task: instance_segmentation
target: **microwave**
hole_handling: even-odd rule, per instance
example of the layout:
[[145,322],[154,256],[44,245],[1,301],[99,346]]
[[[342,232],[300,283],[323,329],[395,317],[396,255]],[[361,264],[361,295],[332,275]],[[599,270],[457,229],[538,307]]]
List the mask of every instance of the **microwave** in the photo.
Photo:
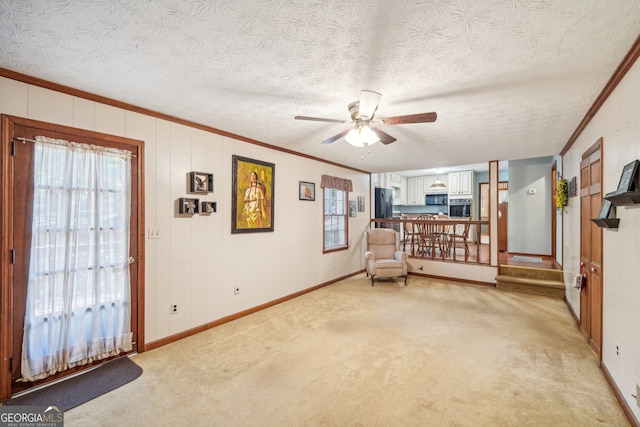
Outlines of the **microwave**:
[[447,205],[448,203],[448,195],[446,194],[429,194],[425,195],[425,204],[428,205]]

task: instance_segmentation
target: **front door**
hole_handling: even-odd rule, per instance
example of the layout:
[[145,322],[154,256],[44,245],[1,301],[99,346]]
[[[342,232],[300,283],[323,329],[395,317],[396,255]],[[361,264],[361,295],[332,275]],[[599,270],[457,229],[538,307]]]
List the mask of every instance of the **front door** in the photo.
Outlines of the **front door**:
[[602,259],[602,229],[589,219],[597,217],[601,206],[602,198],[602,188],[601,181],[602,173],[601,154],[602,139],[600,139],[588,150],[583,155],[580,166],[581,186],[580,190],[581,210],[581,242],[580,259],[586,274],[586,286],[581,290],[580,321],[580,329],[601,360],[602,334],[603,282]]
[[[2,161],[3,167],[2,177],[4,181],[2,198],[3,222],[3,236],[2,249],[12,254],[9,261],[3,261],[2,307],[11,307],[2,315],[2,338],[3,348],[0,355],[2,361],[10,361],[0,376],[0,401],[14,394],[82,370],[105,361],[91,362],[86,365],[73,368],[33,382],[20,382],[21,375],[21,356],[30,260],[34,178],[34,143],[29,141],[39,135],[58,139],[129,150],[136,156],[131,163],[131,211],[129,240],[131,300],[131,329],[134,343],[132,352],[140,351],[142,312],[139,302],[142,297],[142,258],[144,240],[140,238],[139,228],[143,228],[141,212],[141,168],[142,146],[141,142],[13,117],[3,116]],[[21,142],[16,138],[26,138],[26,142]]]

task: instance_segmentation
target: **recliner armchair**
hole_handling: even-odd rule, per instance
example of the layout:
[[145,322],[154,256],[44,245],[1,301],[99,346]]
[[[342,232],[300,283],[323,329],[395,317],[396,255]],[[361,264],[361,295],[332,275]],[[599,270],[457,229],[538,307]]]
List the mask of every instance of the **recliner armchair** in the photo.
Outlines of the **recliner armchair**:
[[403,277],[405,286],[407,285],[408,271],[406,261],[408,254],[400,250],[400,234],[393,229],[383,228],[367,229],[364,234],[364,244],[367,275],[371,277],[371,285],[374,286],[374,279],[376,276],[385,277]]

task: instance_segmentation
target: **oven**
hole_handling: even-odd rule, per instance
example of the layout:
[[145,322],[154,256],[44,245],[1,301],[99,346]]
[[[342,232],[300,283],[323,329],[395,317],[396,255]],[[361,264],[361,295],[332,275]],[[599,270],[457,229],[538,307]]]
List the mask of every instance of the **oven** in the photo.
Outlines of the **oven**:
[[472,199],[453,199],[449,198],[449,218],[470,218],[471,216]]

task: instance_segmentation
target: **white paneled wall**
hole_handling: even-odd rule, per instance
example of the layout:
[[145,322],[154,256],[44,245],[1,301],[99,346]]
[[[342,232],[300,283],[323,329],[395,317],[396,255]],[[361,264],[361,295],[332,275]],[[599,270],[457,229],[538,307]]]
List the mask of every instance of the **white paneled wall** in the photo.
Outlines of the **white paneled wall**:
[[[638,254],[640,250],[640,205],[625,207],[618,207],[616,212],[620,222],[618,230],[603,230],[603,332],[602,361],[637,419],[640,419],[640,409],[632,394],[636,394],[636,384],[640,384],[640,280],[638,276]],[[603,140],[602,160],[603,164],[602,190],[605,194],[616,190],[623,166],[640,157],[640,64],[636,63],[585,129],[564,159],[564,175],[568,180],[575,176],[580,180],[579,166],[582,154],[602,136]],[[564,243],[571,248],[571,253],[565,254],[564,267],[572,270],[565,276],[572,277],[578,272],[580,256],[580,197],[571,198],[564,219]],[[567,284],[567,297],[575,314],[580,315],[580,292]]]
[[[328,174],[351,179],[355,185],[350,197],[354,201],[360,194],[370,203],[369,175],[240,141],[186,126],[0,77],[0,113],[12,115],[136,139],[144,141],[145,217],[145,342],[152,342],[337,278],[363,269],[362,234],[369,224],[369,210],[349,219],[349,250],[323,255],[321,174]],[[231,235],[231,186],[232,158],[234,154],[275,164],[275,205],[274,232]],[[186,196],[217,202],[218,213],[187,218],[177,216],[177,198]],[[214,193],[189,195],[187,175],[191,170],[214,173]],[[316,201],[298,201],[298,181],[316,182]],[[158,228],[161,238],[148,239],[148,228]],[[178,304],[178,313],[171,315],[171,304]],[[240,295],[234,295],[234,286],[240,286]]]

